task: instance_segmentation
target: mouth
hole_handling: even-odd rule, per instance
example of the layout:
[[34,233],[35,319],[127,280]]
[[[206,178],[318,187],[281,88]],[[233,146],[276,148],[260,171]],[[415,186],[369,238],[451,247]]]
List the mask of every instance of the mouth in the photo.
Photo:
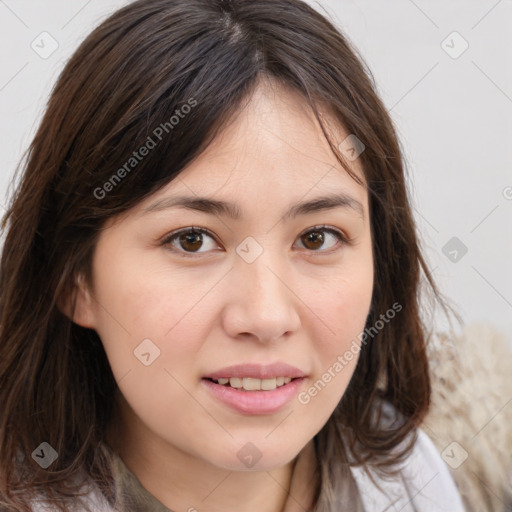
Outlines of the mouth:
[[[274,414],[285,408],[288,405],[293,402],[294,397],[299,393],[305,379],[301,377],[297,378],[285,378],[289,382],[284,383],[285,377],[272,379],[260,379],[250,378],[237,378],[232,382],[236,385],[239,385],[241,380],[242,387],[231,387],[231,377],[228,383],[221,384],[217,381],[221,379],[203,378],[202,383],[205,389],[208,393],[217,403],[227,407],[241,414],[249,416]],[[267,387],[276,386],[271,389],[261,389],[265,384]],[[279,386],[277,386],[278,379],[284,382]],[[265,381],[273,381],[269,383],[264,384]],[[252,388],[254,389],[245,389],[245,387]],[[222,382],[227,379],[223,378]]]
[[291,404],[305,382],[307,377],[306,373],[297,368],[284,363],[277,363],[266,365],[261,365],[249,363],[227,367],[205,376],[201,380],[205,390],[216,403],[247,416],[275,414]]
[[271,391],[289,384],[292,380],[296,380],[298,378],[279,376],[281,377],[266,378],[262,379],[249,377],[240,377],[218,378],[219,379],[208,378],[204,379],[222,386],[237,389],[237,390],[250,392],[255,391]]

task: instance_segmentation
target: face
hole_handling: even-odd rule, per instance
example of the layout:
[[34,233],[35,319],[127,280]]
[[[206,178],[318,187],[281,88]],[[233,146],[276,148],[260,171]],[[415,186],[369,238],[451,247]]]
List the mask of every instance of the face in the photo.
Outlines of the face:
[[[212,144],[171,183],[123,215],[109,222],[101,233],[93,257],[92,285],[88,292],[79,295],[75,321],[98,331],[131,420],[139,424],[139,433],[164,449],[173,449],[218,467],[231,470],[266,470],[282,466],[294,458],[327,421],[346,389],[360,355],[354,347],[369,312],[373,283],[372,247],[367,192],[338,163],[312,114],[295,92],[261,83],[245,109],[229,124]],[[332,136],[338,145],[349,135],[331,123]],[[365,181],[357,159],[350,163],[353,172]],[[335,200],[318,202],[325,196]]]

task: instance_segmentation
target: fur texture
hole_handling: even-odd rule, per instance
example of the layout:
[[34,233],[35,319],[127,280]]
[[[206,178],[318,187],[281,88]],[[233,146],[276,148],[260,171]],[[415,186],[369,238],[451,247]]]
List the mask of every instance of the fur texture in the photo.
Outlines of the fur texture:
[[497,512],[512,511],[512,353],[504,337],[487,325],[473,325],[465,328],[460,336],[442,334],[432,338],[429,349],[432,380],[432,404],[431,409],[422,427],[432,440],[448,465],[469,512]]

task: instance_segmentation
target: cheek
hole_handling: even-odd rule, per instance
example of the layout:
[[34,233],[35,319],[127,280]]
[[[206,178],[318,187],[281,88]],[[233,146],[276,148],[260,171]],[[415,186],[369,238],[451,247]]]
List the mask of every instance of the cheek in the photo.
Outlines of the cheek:
[[342,371],[337,364],[333,369],[335,362],[342,362],[344,375],[351,374],[355,368],[360,354],[360,337],[365,325],[371,302],[371,287],[351,287],[346,284],[344,290],[336,294],[335,298],[331,301],[332,306],[328,309],[327,314],[335,334],[322,347],[323,368],[332,371]]
[[371,282],[364,283],[344,282],[341,286],[342,290],[338,292],[332,300],[329,310],[329,314],[332,319],[337,340],[336,344],[345,344],[363,330],[369,311],[371,303],[372,291]]
[[[96,319],[97,331],[101,338],[115,376],[120,379],[130,371],[133,378],[142,372],[141,379],[150,380],[155,384],[157,369],[193,368],[193,360],[205,335],[207,321],[198,321],[209,317],[203,311],[207,302],[204,298],[214,282],[206,278],[190,287],[190,278],[184,273],[172,272],[160,262],[142,262],[133,257],[125,258],[111,247],[109,255],[116,263],[115,267],[102,265],[102,257],[108,253],[108,249],[98,253],[95,278]],[[145,363],[150,363],[151,372],[147,371]],[[192,316],[195,323],[189,323]]]
[[345,272],[336,279],[332,280],[316,295],[311,309],[316,312],[323,322],[313,319],[316,335],[312,337],[316,357],[315,374],[307,389],[299,398],[299,402],[315,410],[315,414],[322,414],[327,418],[334,409],[343,395],[355,370],[361,351],[361,336],[364,330],[371,303],[373,288],[373,274],[370,257],[351,266],[350,272]]
[[[97,275],[97,302],[98,333],[102,341],[113,373],[123,396],[139,417],[154,423],[160,415],[168,420],[175,407],[187,407],[189,411],[199,415],[201,411],[187,391],[195,361],[208,327],[207,322],[199,322],[198,318],[205,318],[205,300],[201,300],[211,285],[206,278],[198,287],[187,287],[185,275],[176,274],[172,275],[161,266],[153,265],[149,268],[124,264],[122,258],[118,258],[116,267],[111,269],[99,268]],[[174,418],[172,432],[182,420]],[[195,322],[190,322],[192,316]]]
[[353,261],[347,263],[347,267],[337,275],[333,272],[333,276],[318,297],[317,310],[321,312],[320,316],[328,327],[333,336],[326,338],[326,350],[332,352],[343,350],[363,330],[370,309],[373,290],[373,268],[371,258],[371,253],[367,253],[358,258],[353,257]]

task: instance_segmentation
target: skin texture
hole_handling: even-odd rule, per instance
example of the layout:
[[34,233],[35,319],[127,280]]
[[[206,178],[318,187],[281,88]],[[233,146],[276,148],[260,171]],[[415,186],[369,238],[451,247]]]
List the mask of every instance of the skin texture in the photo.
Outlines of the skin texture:
[[[326,422],[345,391],[358,359],[357,354],[307,405],[296,398],[274,414],[255,415],[234,412],[211,395],[200,380],[207,374],[233,364],[285,362],[301,369],[307,376],[300,391],[308,389],[351,345],[363,329],[370,305],[373,285],[372,243],[366,188],[349,176],[333,155],[312,113],[296,93],[268,81],[262,81],[246,106],[206,150],[172,182],[122,216],[111,221],[101,233],[93,257],[92,288],[80,285],[74,321],[99,332],[120,391],[116,420],[109,433],[109,442],[148,491],[173,510],[201,509],[276,512],[282,510],[291,478],[294,459]],[[236,202],[243,216],[238,220],[177,207],[144,213],[144,209],[159,200],[180,194],[193,195]],[[290,205],[340,191],[361,203],[362,213],[348,207],[339,207],[284,219],[280,218]],[[178,239],[166,245],[161,241],[175,230],[193,226],[209,229],[214,237],[205,234],[190,258]],[[147,337],[160,349],[160,355],[147,367],[134,356],[134,350]],[[252,263],[247,263],[235,250],[249,236],[264,250]],[[347,244],[324,230],[324,242],[308,242],[306,235],[322,224],[341,231],[352,241]],[[249,441],[263,454],[257,464],[248,469],[236,454]],[[330,122],[335,143],[339,144],[349,133]],[[356,159],[351,168],[364,182],[362,168]]]

